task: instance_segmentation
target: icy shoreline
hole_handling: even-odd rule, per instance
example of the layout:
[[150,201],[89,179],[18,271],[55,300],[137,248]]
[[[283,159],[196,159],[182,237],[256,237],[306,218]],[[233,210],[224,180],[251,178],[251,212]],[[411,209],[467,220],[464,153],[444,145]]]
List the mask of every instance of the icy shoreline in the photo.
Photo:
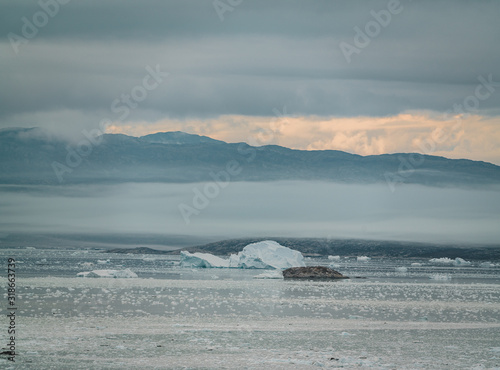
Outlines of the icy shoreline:
[[[75,273],[103,258],[101,253],[89,251],[50,251],[26,250],[23,255],[17,250],[20,269],[16,281],[19,297],[19,329],[17,367],[22,368],[86,369],[91,368],[199,368],[298,369],[323,367],[338,368],[370,367],[382,369],[429,368],[493,368],[499,365],[500,309],[499,267],[474,263],[470,266],[434,265],[427,260],[381,260],[357,261],[357,257],[334,259],[306,259],[307,264],[339,263],[340,271],[355,275],[369,274],[369,278],[335,282],[287,281],[280,279],[253,279],[262,273],[271,274],[281,270],[181,268],[171,256],[110,255],[105,267],[114,270],[132,269],[138,278],[78,278]],[[450,275],[449,280],[430,280],[433,274]],[[60,276],[47,276],[60,271]]]
[[254,281],[123,279],[30,278],[19,280],[25,304],[20,330],[18,365],[27,367],[80,369],[89,368],[223,368],[274,369],[330,367],[418,368],[491,368],[498,366],[500,326],[498,321],[500,286],[478,285],[379,283],[366,281],[332,284],[310,282],[306,284],[280,281]]

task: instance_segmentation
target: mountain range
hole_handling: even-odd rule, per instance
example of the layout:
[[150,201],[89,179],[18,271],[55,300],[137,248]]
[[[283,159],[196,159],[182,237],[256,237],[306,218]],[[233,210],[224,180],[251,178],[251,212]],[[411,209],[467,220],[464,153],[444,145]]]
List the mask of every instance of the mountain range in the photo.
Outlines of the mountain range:
[[228,143],[207,137],[179,132],[163,132],[137,137],[120,134],[106,134],[72,143],[53,136],[49,132],[39,128],[15,128],[0,130],[0,184],[55,184],[145,182],[253,181],[300,180],[319,180],[343,183],[386,183],[393,187],[401,183],[434,186],[454,186],[458,187],[487,186],[500,183],[500,166],[485,162],[410,153],[401,153],[365,156],[334,150],[296,150],[276,145],[252,146],[245,143]]

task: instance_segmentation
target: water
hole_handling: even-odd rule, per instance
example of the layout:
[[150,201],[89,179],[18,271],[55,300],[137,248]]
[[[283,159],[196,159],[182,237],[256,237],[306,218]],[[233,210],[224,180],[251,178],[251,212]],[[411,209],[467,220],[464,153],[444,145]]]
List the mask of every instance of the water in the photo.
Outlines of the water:
[[[270,280],[254,279],[262,270],[212,269],[185,269],[178,266],[178,256],[106,254],[96,250],[32,249],[1,249],[1,262],[11,257],[17,260],[16,275],[18,307],[16,341],[18,355],[13,368],[148,368],[297,368],[336,367],[409,368],[500,368],[500,266],[481,267],[482,260],[463,267],[436,265],[427,260],[386,258],[360,262],[353,258],[341,258],[336,269],[348,276],[366,278],[327,282]],[[87,279],[75,277],[78,272],[89,270],[80,264],[94,262],[92,269],[130,269],[138,274],[138,279]],[[325,258],[307,259],[308,265],[327,265],[332,262]],[[1,338],[5,345],[7,323],[5,319]],[[6,307],[7,298],[5,288],[2,307]],[[11,363],[0,359],[8,368]]]

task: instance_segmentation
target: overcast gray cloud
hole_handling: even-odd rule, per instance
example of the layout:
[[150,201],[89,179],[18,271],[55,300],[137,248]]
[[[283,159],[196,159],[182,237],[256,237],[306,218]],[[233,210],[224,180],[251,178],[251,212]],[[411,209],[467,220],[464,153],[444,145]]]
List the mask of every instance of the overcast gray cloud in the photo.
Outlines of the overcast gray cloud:
[[76,186],[64,187],[8,188],[0,194],[0,233],[18,232],[79,233],[138,233],[171,234],[225,238],[246,236],[345,237],[457,243],[497,243],[499,238],[500,204],[497,187],[487,191],[429,188],[417,186],[401,186],[396,193],[390,193],[385,185],[344,185],[315,182],[273,182],[269,183],[233,183],[211,201],[198,215],[191,214],[188,225],[179,210],[179,204],[190,204],[196,188],[203,189],[204,184],[129,184],[80,187]]
[[[369,44],[350,56],[352,61],[348,63],[339,46],[342,41],[354,45],[355,27],[363,28],[375,17],[369,12],[387,10],[390,1],[244,1],[224,13],[222,22],[211,1],[116,1],[71,1],[59,8],[43,27],[38,27],[36,36],[18,45],[17,55],[9,40],[15,35],[22,36],[25,19],[36,23],[36,14],[44,12],[38,2],[1,1],[0,30],[4,40],[0,44],[0,126],[52,125],[63,115],[75,126],[95,126],[98,117],[116,119],[121,116],[110,108],[113,101],[143,82],[146,66],[158,66],[170,75],[122,120],[153,121],[167,117],[182,118],[209,118],[227,114],[258,116],[272,115],[272,109],[287,104],[289,114],[331,116],[375,116],[394,115],[407,110],[429,110],[444,112],[473,92],[480,76],[492,75],[495,82],[500,80],[500,50],[497,46],[500,35],[500,3],[495,1],[400,1],[399,11]],[[484,115],[499,114],[500,94],[492,94],[491,98],[480,102],[479,111]]]

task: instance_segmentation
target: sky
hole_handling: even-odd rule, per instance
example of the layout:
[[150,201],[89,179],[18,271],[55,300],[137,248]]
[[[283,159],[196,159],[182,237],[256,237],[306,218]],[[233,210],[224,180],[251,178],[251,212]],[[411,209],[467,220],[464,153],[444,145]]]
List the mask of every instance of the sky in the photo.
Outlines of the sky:
[[44,127],[66,138],[77,139],[106,121],[106,132],[138,136],[161,131],[181,131],[205,135],[230,142],[244,141],[255,145],[276,144],[298,149],[335,149],[365,155],[401,152],[414,152],[487,161],[500,165],[500,21],[500,1],[435,0],[331,1],[261,0],[97,1],[54,0],[14,1],[0,0],[0,127]]

